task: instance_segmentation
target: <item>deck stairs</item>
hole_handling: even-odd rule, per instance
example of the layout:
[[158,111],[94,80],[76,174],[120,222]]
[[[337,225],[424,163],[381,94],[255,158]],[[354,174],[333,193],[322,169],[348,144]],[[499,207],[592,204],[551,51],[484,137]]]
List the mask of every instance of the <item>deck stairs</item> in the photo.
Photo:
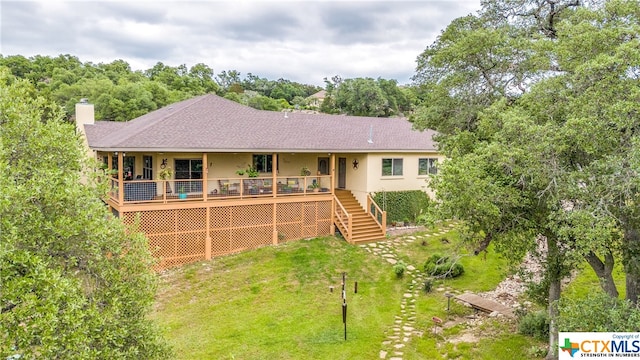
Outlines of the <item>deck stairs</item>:
[[384,240],[386,235],[382,226],[375,220],[373,216],[369,214],[357,200],[350,191],[335,189],[335,195],[337,200],[342,206],[348,214],[352,215],[352,228],[350,233],[338,220],[335,224],[342,234],[351,234],[345,237],[347,241],[354,244],[360,244]]

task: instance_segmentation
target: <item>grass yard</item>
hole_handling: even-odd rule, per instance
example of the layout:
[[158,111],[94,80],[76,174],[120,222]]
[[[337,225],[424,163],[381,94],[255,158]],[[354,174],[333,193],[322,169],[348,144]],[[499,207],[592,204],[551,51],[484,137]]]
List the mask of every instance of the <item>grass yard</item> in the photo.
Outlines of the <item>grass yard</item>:
[[[578,270],[576,275],[562,292],[562,297],[565,298],[577,299],[586,298],[588,294],[595,292],[603,292],[600,285],[600,281],[594,271],[588,264],[584,263]],[[616,264],[613,270],[614,281],[619,293],[619,298],[624,299],[626,289],[625,276],[621,259],[616,259]]]
[[[186,266],[163,274],[154,317],[161,326],[179,359],[378,359],[383,342],[394,325],[395,317],[399,315],[401,300],[409,285],[410,277],[396,278],[392,265],[377,256],[334,237],[290,242],[274,247],[267,247]],[[527,358],[532,358],[531,349],[539,344],[530,338],[515,334],[515,325],[503,321],[487,320],[474,327],[467,326],[463,318],[474,311],[451,301],[451,311],[447,312],[447,301],[442,289],[484,291],[496,286],[505,275],[506,262],[491,252],[485,257],[466,256],[458,241],[455,230],[441,236],[430,236],[424,246],[420,240],[397,248],[397,255],[406,262],[420,268],[428,256],[436,252],[460,254],[466,272],[460,278],[437,283],[430,294],[422,292],[416,300],[416,316],[415,327],[423,331],[423,336],[412,336],[402,350],[404,359],[513,359],[515,354],[523,354]],[[347,272],[348,340],[344,340],[341,310],[341,286],[342,272]],[[441,333],[432,334],[432,316],[437,316],[454,323]],[[358,281],[358,293],[354,295],[354,281]],[[448,244],[440,240],[446,236]]]

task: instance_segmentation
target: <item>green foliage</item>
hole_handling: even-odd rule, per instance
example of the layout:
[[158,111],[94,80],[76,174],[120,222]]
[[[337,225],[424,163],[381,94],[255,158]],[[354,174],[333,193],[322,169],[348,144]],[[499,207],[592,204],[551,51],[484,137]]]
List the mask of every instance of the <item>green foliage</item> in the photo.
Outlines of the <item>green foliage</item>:
[[[0,66],[7,66],[14,75],[32,82],[41,95],[52,99],[66,111],[65,117],[70,119],[74,113],[76,103],[82,98],[88,98],[96,107],[96,120],[127,121],[164,106],[195,96],[210,93],[222,95],[234,101],[260,109],[277,111],[291,107],[295,97],[297,105],[303,103],[305,98],[321,89],[317,86],[301,84],[282,79],[275,81],[265,79],[249,74],[244,81],[237,70],[224,71],[216,76],[210,67],[202,63],[196,64],[189,68],[184,64],[174,67],[159,62],[151,68],[144,71],[132,71],[130,65],[122,60],[116,60],[110,63],[82,63],[77,57],[62,55],[55,58],[40,56],[26,58],[20,55],[4,57],[0,56]],[[251,93],[256,95],[245,95],[245,91]]]
[[427,277],[429,278],[426,278],[423,285],[423,290],[426,292],[424,293],[429,293],[432,291],[434,283],[434,281],[431,277]]
[[402,90],[398,88],[396,80],[391,80],[367,78],[341,79],[343,78],[336,76],[330,80],[325,79],[327,95],[320,108],[320,111],[326,113],[340,113],[349,115],[362,116],[386,117],[403,114],[411,109],[411,103],[407,95],[407,90]]
[[447,256],[443,256],[438,254],[435,254],[428,258],[424,265],[424,269],[425,273],[432,277],[445,278],[454,278],[459,276],[464,273],[464,269],[463,265],[456,261],[456,263]]
[[387,223],[399,221],[403,221],[407,219],[411,222],[416,222],[419,216],[427,212],[430,207],[432,202],[428,195],[424,192],[419,190],[411,190],[407,191],[379,192],[372,195],[373,199],[383,210],[387,211]]
[[246,169],[241,169],[236,171],[236,174],[240,176],[247,174],[249,178],[254,178],[259,176],[259,172],[256,168],[251,165],[248,165]]
[[84,359],[88,358],[109,359],[165,358],[170,354],[153,323],[148,320],[156,289],[156,276],[151,269],[153,262],[145,237],[134,229],[126,230],[120,221],[113,218],[101,199],[106,193],[104,184],[97,182],[93,164],[84,160],[85,151],[73,125],[65,121],[59,107],[36,95],[35,89],[27,81],[14,79],[5,68],[0,68],[0,237],[0,277],[2,284],[0,295],[0,359],[17,354],[24,359],[47,358]]
[[[611,279],[614,254],[622,254],[627,280],[626,297],[635,302],[639,298],[640,260],[637,201],[640,182],[637,177],[640,149],[637,132],[640,108],[637,65],[640,61],[640,5],[637,0],[596,2],[584,7],[582,2],[566,0],[541,2],[493,0],[484,2],[480,13],[454,20],[418,58],[418,71],[414,79],[420,86],[423,103],[412,117],[415,127],[438,130],[438,147],[448,157],[431,184],[439,199],[435,213],[442,219],[461,219],[465,224],[464,236],[480,250],[490,244],[515,259],[538,248],[535,239],[541,235],[547,250],[540,258],[545,280],[539,294],[545,293],[550,317],[557,318],[555,302],[560,299],[562,278],[586,258],[609,290],[614,285]],[[551,343],[558,334],[550,331]]]
[[401,260],[397,262],[393,267],[394,272],[397,278],[402,278],[404,275],[405,270],[406,272],[407,267],[405,263]]
[[530,336],[542,341],[548,339],[549,335],[549,318],[548,313],[544,311],[528,312],[518,320],[518,333],[525,335]]
[[560,317],[558,321],[558,327],[560,331],[573,332],[636,332],[640,331],[640,308],[625,300],[611,298],[602,292],[591,292],[585,298],[575,299],[561,299],[558,305],[560,312]]
[[258,95],[250,98],[247,105],[256,109],[261,110],[278,111],[282,110],[282,105],[278,100],[267,97],[262,95]]

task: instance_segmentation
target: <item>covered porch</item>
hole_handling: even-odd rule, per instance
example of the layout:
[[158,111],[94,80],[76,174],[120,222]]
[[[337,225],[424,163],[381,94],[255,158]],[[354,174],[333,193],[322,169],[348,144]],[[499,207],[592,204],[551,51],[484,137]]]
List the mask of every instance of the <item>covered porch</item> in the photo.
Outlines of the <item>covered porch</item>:
[[[306,237],[327,236],[339,230],[348,242],[353,243],[384,237],[385,217],[377,205],[368,204],[352,208],[343,206],[336,194],[336,156],[332,154],[299,154],[161,153],[115,151],[98,153],[109,174],[110,190],[106,202],[125,223],[138,226],[148,238],[154,255],[159,259],[158,270],[257,247],[277,244]],[[364,214],[373,224],[374,231],[360,220]]]
[[335,156],[327,154],[292,154],[182,153],[154,153],[123,151],[99,152],[98,157],[102,159],[107,172],[111,174],[108,204],[118,211],[126,211],[129,206],[142,204],[159,205],[189,201],[251,200],[259,198],[330,195],[335,187]]

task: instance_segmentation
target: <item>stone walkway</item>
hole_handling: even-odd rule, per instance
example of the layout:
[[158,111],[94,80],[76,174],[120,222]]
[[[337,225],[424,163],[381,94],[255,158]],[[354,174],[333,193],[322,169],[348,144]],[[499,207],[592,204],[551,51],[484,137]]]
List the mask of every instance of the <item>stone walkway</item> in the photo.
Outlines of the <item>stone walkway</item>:
[[[419,295],[422,289],[425,278],[421,270],[416,268],[413,264],[405,264],[407,265],[404,275],[410,277],[408,287],[404,293],[401,302],[399,313],[395,316],[395,320],[393,325],[382,344],[379,354],[379,359],[398,360],[403,360],[403,349],[412,336],[422,336],[423,330],[415,328],[416,314],[416,299]],[[395,265],[399,261],[396,251],[397,248],[419,241],[423,241],[432,236],[437,236],[445,234],[449,230],[441,230],[438,232],[422,235],[407,235],[384,241],[360,245],[365,250],[385,260],[391,266]]]

